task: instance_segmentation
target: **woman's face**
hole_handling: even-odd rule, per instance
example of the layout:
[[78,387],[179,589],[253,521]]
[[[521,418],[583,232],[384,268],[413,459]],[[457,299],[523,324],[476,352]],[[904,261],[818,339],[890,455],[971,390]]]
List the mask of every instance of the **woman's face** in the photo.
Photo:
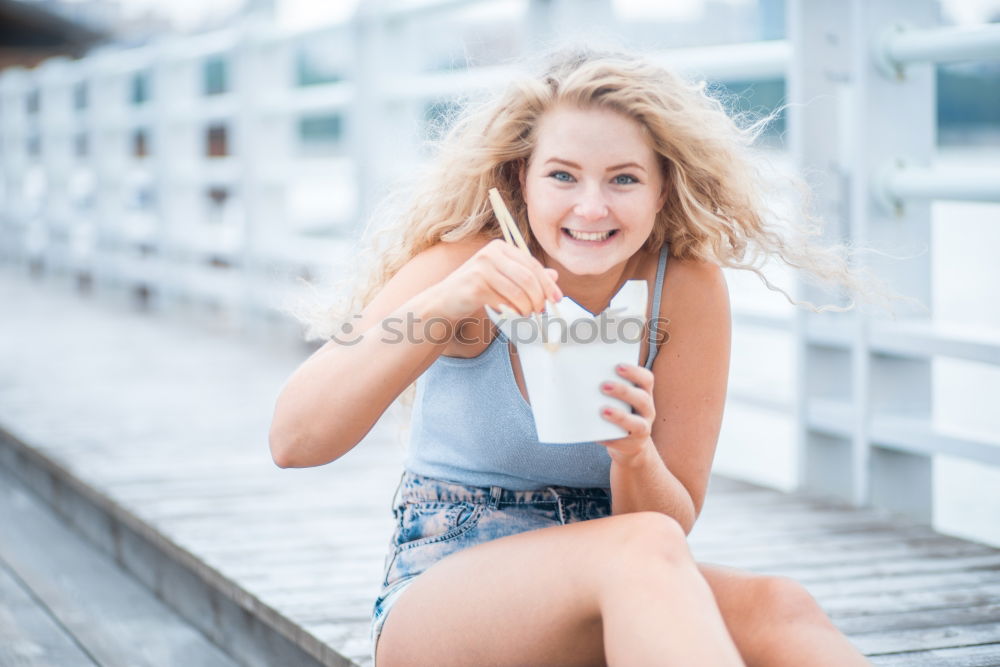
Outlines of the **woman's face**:
[[547,112],[540,118],[536,133],[536,146],[521,177],[531,231],[546,255],[545,263],[561,273],[565,270],[577,275],[602,275],[622,265],[640,249],[651,233],[656,215],[663,205],[666,197],[663,178],[657,157],[637,121],[611,110],[558,107]]

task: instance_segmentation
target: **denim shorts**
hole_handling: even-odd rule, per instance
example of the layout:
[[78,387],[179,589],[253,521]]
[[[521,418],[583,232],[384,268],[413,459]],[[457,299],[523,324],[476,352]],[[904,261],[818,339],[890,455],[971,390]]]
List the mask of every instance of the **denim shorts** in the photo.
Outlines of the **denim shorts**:
[[375,601],[370,633],[373,665],[378,639],[389,610],[410,583],[437,561],[460,550],[501,537],[546,527],[611,516],[611,490],[606,488],[581,488],[550,486],[543,489],[522,491],[505,489],[499,486],[486,487],[468,486],[424,476],[405,470],[396,491],[392,509],[396,525],[384,563],[384,576],[379,594]]

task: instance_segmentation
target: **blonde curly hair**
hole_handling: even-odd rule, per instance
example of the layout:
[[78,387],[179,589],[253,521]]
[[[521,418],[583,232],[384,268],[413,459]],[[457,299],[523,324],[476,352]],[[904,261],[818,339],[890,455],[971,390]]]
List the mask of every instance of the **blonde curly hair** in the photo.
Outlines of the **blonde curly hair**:
[[[809,214],[809,190],[799,178],[785,175],[780,185],[769,175],[754,143],[779,111],[746,123],[749,114],[729,114],[721,100],[709,93],[704,83],[691,82],[639,55],[578,49],[563,49],[547,56],[539,73],[517,76],[498,97],[465,103],[435,148],[437,154],[409,187],[397,186],[371,217],[363,233],[355,271],[332,287],[332,298],[313,292],[321,304],[290,309],[306,327],[306,340],[327,339],[353,315],[361,312],[390,278],[415,255],[440,242],[452,242],[475,236],[502,238],[488,201],[487,190],[498,187],[531,249],[540,250],[527,225],[527,212],[519,181],[519,167],[531,157],[540,116],[559,105],[613,110],[639,122],[660,161],[669,193],[643,249],[656,252],[667,241],[671,257],[700,260],[756,273],[768,288],[782,293],[790,302],[817,311],[851,309],[857,294],[871,301],[886,294],[880,282],[863,269],[851,267],[852,248],[844,244],[816,244],[821,227]],[[769,280],[761,270],[772,257],[804,273],[808,281],[840,288],[851,300],[847,306],[819,305],[797,300]],[[787,186],[788,178],[802,196],[789,215],[778,210],[776,193]]]

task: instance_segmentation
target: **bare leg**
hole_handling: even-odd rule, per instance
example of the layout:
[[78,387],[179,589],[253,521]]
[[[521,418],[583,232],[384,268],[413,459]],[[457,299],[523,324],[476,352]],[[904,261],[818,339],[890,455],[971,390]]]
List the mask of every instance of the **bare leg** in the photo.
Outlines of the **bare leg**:
[[866,666],[871,664],[833,623],[804,587],[790,578],[761,575],[732,568],[701,563],[698,567],[712,589],[728,628],[743,658],[750,667],[841,667]]
[[[661,567],[643,566],[641,562],[633,563],[626,557],[620,565],[623,571],[607,578],[608,585],[601,595],[601,611],[604,624],[605,655],[608,666],[681,665],[738,665],[742,663],[722,619],[707,582],[700,575],[688,549],[683,529],[671,518],[659,513],[645,513],[653,526],[640,528],[626,538],[637,542],[634,552],[644,557],[659,557]],[[634,550],[626,543],[611,546],[628,554]]]
[[690,555],[682,528],[671,518],[652,512],[639,512],[525,532],[472,547],[446,557],[425,572],[405,591],[387,617],[378,646],[378,667],[406,665],[642,665],[742,665],[711,592]]

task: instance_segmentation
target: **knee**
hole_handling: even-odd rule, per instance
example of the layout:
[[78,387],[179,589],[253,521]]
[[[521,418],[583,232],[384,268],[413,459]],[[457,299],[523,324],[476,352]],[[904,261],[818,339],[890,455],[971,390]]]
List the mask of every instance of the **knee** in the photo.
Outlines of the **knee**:
[[790,624],[806,624],[832,627],[832,623],[815,599],[801,584],[791,578],[780,576],[760,576],[755,584],[752,598],[756,604],[765,607],[759,617],[767,622],[772,628],[786,627]]
[[610,546],[632,564],[642,560],[654,559],[675,564],[694,564],[687,542],[686,534],[677,520],[663,513],[651,511],[645,511],[618,515]]

